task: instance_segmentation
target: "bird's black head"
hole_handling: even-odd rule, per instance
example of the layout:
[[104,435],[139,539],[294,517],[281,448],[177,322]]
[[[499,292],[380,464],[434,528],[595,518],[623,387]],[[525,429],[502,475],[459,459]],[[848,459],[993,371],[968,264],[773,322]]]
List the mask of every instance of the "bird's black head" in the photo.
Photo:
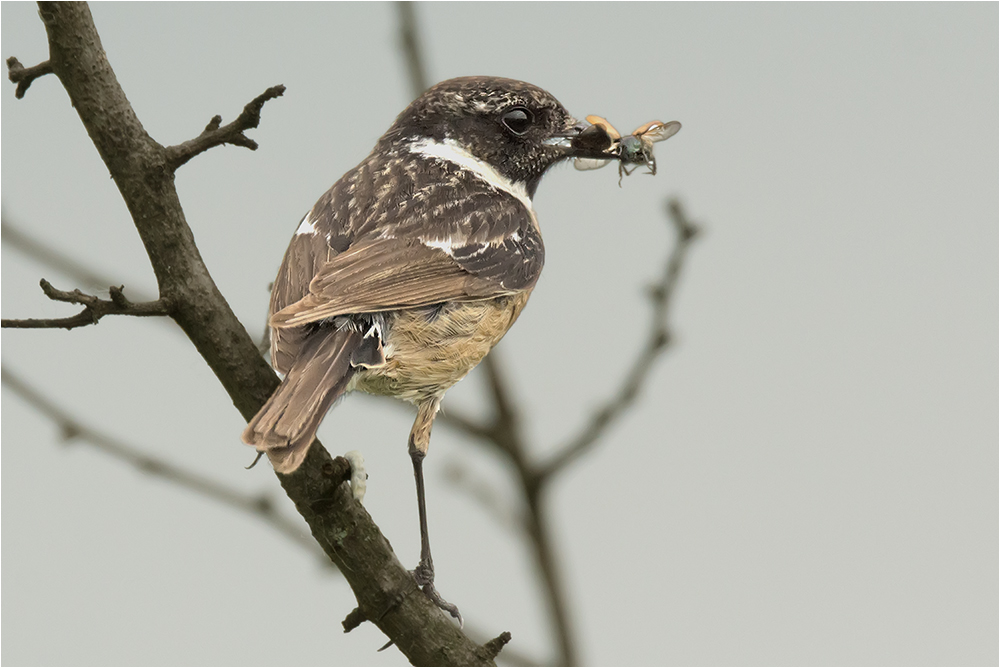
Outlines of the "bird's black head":
[[588,124],[580,123],[547,91],[524,82],[498,77],[475,76],[447,80],[432,87],[407,107],[382,139],[383,147],[390,150],[401,143],[434,142],[462,151],[487,164],[512,182],[522,184],[532,195],[541,177],[550,166],[563,159],[573,157],[607,157],[596,147],[572,142]]

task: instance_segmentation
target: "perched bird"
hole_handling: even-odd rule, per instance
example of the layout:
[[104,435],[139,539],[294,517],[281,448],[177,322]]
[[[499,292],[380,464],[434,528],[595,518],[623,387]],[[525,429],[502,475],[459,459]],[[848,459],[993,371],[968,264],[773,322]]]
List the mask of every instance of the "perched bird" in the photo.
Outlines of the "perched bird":
[[477,365],[513,324],[524,307],[543,267],[544,251],[532,199],[541,178],[551,165],[568,158],[605,158],[612,141],[603,128],[576,121],[552,95],[536,86],[509,79],[481,76],[452,79],[435,85],[408,106],[379,140],[371,154],[330,188],[302,219],[287,250],[273,288],[270,305],[272,363],[286,378],[242,433],[244,442],[267,454],[277,472],[290,473],[300,466],[328,409],[342,395],[353,390],[396,397],[415,404],[418,412],[407,442],[416,480],[421,537],[421,559],[413,575],[424,592],[440,607],[460,619],[457,609],[437,594],[428,536],[422,469],[433,421],[445,392]]

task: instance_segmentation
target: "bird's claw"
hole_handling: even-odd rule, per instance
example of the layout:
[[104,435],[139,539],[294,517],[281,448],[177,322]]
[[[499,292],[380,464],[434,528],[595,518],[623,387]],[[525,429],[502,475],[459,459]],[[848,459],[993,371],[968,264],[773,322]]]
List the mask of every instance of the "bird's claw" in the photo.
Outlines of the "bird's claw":
[[411,572],[418,586],[431,601],[439,608],[448,613],[454,618],[458,620],[460,628],[464,627],[464,621],[457,606],[445,600],[439,593],[434,586],[434,571],[432,563],[421,561],[415,569]]

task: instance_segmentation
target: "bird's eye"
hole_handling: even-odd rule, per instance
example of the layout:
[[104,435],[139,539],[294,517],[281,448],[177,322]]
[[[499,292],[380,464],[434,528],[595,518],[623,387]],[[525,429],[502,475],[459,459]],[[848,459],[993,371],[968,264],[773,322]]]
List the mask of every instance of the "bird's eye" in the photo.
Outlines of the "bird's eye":
[[516,135],[521,136],[527,132],[531,125],[533,120],[531,112],[527,109],[523,107],[517,107],[504,112],[501,119],[506,128]]

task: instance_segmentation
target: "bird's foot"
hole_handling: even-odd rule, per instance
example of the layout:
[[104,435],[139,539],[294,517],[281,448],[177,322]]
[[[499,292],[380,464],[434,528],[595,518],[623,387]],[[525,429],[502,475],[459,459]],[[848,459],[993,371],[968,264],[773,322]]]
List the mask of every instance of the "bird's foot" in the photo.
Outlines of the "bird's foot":
[[435,605],[449,614],[458,621],[460,628],[464,626],[464,621],[457,607],[453,604],[445,600],[438,592],[434,586],[434,570],[432,562],[421,560],[417,567],[411,572],[418,586]]

